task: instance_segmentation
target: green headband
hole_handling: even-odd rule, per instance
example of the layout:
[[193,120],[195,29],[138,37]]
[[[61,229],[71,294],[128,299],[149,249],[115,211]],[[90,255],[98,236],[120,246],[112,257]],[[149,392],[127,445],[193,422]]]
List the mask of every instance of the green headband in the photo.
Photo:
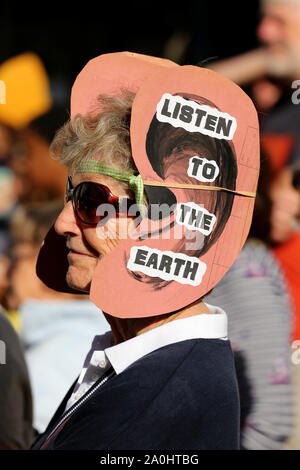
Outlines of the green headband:
[[128,182],[130,188],[134,191],[135,195],[136,203],[143,214],[142,206],[143,208],[144,189],[144,185],[143,180],[140,174],[136,175],[130,174],[120,169],[113,168],[109,166],[94,160],[88,160],[80,165],[79,169],[77,169],[77,173],[85,173],[89,172],[94,173],[101,174],[112,177],[119,180]]

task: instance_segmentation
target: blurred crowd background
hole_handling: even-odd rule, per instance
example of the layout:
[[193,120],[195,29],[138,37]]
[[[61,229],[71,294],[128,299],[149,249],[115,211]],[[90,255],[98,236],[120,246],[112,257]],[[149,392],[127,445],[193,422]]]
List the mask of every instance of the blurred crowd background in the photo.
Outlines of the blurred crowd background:
[[248,240],[238,259],[220,283],[207,298],[208,302],[224,308],[229,317],[229,333],[234,353],[241,400],[241,449],[300,449],[300,304],[300,106],[297,91],[300,74],[300,0],[272,0],[239,2],[213,2],[198,0],[181,5],[168,2],[153,2],[137,7],[133,5],[102,5],[69,4],[38,7],[12,2],[1,7],[0,26],[0,339],[5,345],[0,362],[0,449],[28,449],[37,432],[43,432],[65,393],[75,380],[94,336],[110,329],[106,320],[86,296],[57,293],[44,286],[35,275],[35,263],[42,241],[64,204],[66,170],[49,156],[49,145],[59,127],[68,119],[71,87],[78,73],[91,58],[107,52],[128,51],[169,58],[182,65],[190,64],[214,69],[237,82],[253,100],[258,110],[261,127],[261,172],[253,221]]

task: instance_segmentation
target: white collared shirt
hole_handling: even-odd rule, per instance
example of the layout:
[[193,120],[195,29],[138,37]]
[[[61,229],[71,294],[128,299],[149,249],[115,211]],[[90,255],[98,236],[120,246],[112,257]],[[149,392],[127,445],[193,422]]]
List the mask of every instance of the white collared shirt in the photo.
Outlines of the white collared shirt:
[[203,338],[210,339],[227,339],[227,315],[221,308],[206,304],[210,311],[210,314],[201,314],[172,321],[148,331],[116,345],[114,343],[112,332],[108,331],[103,335],[95,336],[91,349],[86,358],[77,383],[65,409],[67,409],[86,393],[93,384],[112,366],[116,374],[120,374],[124,370],[133,363],[142,357],[164,346],[186,340]]

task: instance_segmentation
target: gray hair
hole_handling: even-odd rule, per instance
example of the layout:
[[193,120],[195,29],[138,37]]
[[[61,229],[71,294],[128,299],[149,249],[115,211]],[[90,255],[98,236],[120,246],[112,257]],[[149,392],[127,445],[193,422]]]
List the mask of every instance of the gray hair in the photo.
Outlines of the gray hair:
[[123,91],[121,96],[115,96],[99,95],[97,102],[100,112],[96,114],[83,116],[79,114],[65,123],[56,134],[51,144],[50,149],[52,157],[64,165],[67,166],[71,175],[75,174],[81,164],[89,160],[95,160],[123,170],[133,174],[136,170],[132,155],[130,141],[130,124],[131,110],[134,94],[128,91]]

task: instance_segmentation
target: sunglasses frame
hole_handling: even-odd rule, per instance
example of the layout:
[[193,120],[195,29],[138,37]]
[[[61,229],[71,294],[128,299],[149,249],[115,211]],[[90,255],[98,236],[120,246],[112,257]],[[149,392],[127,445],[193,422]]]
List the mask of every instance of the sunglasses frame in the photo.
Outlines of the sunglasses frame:
[[77,211],[75,202],[76,200],[76,192],[82,184],[90,184],[101,188],[103,192],[103,188],[107,196],[107,201],[103,202],[106,204],[111,204],[116,210],[116,215],[118,216],[123,213],[127,215],[128,218],[136,217],[136,215],[129,215],[125,212],[118,211],[122,201],[126,199],[128,203],[127,208],[136,203],[135,199],[130,198],[125,196],[120,196],[120,197],[113,195],[108,187],[100,183],[89,181],[84,181],[80,183],[74,187],[72,183],[70,175],[67,180],[65,200],[67,204],[72,199],[72,206],[76,217],[82,224],[93,226],[97,226],[101,221],[104,217],[97,222],[88,222],[82,219],[79,215]]

